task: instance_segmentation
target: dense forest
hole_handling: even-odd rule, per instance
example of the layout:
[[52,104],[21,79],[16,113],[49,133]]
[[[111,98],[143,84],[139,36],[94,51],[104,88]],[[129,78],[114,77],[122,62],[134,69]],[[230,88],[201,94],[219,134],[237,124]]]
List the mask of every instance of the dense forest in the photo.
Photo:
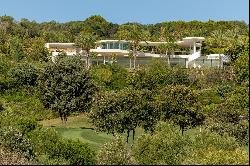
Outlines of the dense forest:
[[[54,21],[39,23],[24,18],[17,22],[12,16],[0,16],[0,164],[33,164],[37,165],[46,164],[50,165],[63,164],[78,165],[82,164],[91,165],[96,164],[105,165],[117,164],[121,165],[136,164],[167,164],[171,165],[190,164],[237,164],[249,164],[248,138],[249,134],[249,25],[240,21],[176,21],[145,25],[137,23],[128,23],[120,25],[109,22],[100,16],[92,16],[83,21],[75,21],[60,23]],[[95,41],[99,39],[124,39],[133,41],[130,50],[147,49],[138,47],[138,41],[146,40],[151,41],[168,41],[171,45],[163,45],[158,48],[161,53],[178,47],[172,43],[188,36],[205,37],[202,54],[215,53],[223,53],[229,57],[230,62],[222,68],[183,68],[179,66],[169,66],[163,58],[152,59],[148,65],[128,69],[115,63],[106,65],[102,64],[90,66],[82,59],[82,55],[77,55],[73,57],[59,56],[54,64],[51,60],[51,54],[45,47],[46,42],[74,42],[85,51],[90,58],[94,58],[94,54],[89,54],[89,49],[95,46]],[[74,131],[80,131],[82,135],[73,135]],[[65,136],[65,130],[71,134]]]

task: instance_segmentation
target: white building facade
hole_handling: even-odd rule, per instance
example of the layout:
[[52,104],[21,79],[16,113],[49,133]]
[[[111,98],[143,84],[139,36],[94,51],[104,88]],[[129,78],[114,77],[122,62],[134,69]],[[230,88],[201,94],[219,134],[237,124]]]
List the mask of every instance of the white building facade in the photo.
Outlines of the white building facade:
[[[186,68],[197,67],[205,67],[203,66],[212,67],[219,67],[223,65],[223,61],[225,61],[225,55],[213,54],[208,55],[204,56],[201,53],[202,42],[206,39],[202,37],[185,37],[182,41],[178,41],[175,43],[181,47],[181,48],[185,48],[190,51],[182,52],[173,52],[168,55],[161,54],[156,51],[158,46],[162,44],[166,44],[166,42],[152,42],[148,41],[144,42],[139,42],[140,46],[150,47],[152,51],[137,51],[136,56],[136,65],[144,65],[150,62],[154,58],[166,58],[166,63],[172,66],[179,65]],[[99,64],[104,63],[102,64],[113,63],[118,63],[127,67],[131,67],[131,60],[129,56],[129,41],[121,40],[101,40],[96,42],[97,46],[89,51],[97,53],[97,57],[91,59],[91,64]],[[74,43],[46,43],[45,46],[52,54],[52,61],[55,61],[55,59],[59,54],[60,52],[64,52],[69,56],[73,56],[79,54],[84,54],[81,49],[75,47]],[[116,59],[112,58],[112,55],[116,55]]]

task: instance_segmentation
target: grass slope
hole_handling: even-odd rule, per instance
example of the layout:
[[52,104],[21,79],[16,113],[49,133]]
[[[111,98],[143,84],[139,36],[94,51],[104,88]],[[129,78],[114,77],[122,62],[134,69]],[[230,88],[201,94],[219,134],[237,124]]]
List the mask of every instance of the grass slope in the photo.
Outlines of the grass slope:
[[[113,135],[104,133],[105,132],[96,132],[93,127],[88,121],[88,119],[85,114],[79,114],[81,115],[68,117],[67,127],[65,127],[62,123],[60,118],[53,119],[41,121],[40,123],[44,125],[42,126],[49,127],[54,127],[63,137],[71,139],[79,139],[79,140],[90,144],[90,145],[93,149],[97,150],[105,143],[109,141],[113,138]],[[135,135],[135,139],[143,133],[143,129],[137,127]],[[129,143],[132,143],[132,137],[129,138]],[[126,138],[126,134],[122,134],[123,137]]]

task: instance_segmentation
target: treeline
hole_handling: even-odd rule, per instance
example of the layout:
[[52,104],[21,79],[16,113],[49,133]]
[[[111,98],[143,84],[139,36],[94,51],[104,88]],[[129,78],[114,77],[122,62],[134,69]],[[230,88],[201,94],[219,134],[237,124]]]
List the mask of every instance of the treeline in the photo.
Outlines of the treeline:
[[164,22],[155,24],[150,24],[146,25],[135,23],[128,23],[120,25],[109,22],[100,16],[92,16],[82,21],[74,21],[63,23],[59,23],[54,21],[38,23],[27,19],[22,19],[19,21],[14,20],[14,18],[10,16],[0,16],[0,53],[12,56],[14,59],[19,60],[23,58],[39,61],[40,60],[47,60],[47,56],[48,52],[43,47],[45,42],[75,42],[75,38],[81,33],[90,33],[96,36],[100,39],[119,39],[119,33],[125,29],[133,25],[138,27],[137,30],[145,32],[146,36],[145,40],[156,41],[175,41],[182,40],[183,37],[192,36],[210,37],[214,31],[221,31],[226,34],[227,31],[233,31],[238,36],[244,35],[248,36],[249,27],[245,22],[237,21],[215,21],[209,20],[208,22],[194,21],[187,22],[183,21]]

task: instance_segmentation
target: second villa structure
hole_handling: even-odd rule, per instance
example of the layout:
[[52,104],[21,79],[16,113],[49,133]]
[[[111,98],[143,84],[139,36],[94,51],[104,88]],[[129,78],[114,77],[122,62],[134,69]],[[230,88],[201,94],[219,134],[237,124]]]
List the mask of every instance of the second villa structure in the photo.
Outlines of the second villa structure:
[[[202,55],[201,52],[202,42],[206,39],[203,37],[186,37],[181,41],[174,42],[180,47],[187,51],[172,51],[169,55],[161,54],[157,51],[157,47],[162,44],[166,44],[166,42],[157,42],[143,41],[139,43],[141,47],[147,47],[147,51],[137,51],[136,56],[136,66],[140,65],[144,65],[150,62],[154,58],[161,58],[165,59],[168,64],[172,66],[177,65],[188,68],[205,67],[223,67],[223,62],[227,62],[226,56],[222,54],[218,54]],[[90,50],[90,52],[95,52],[97,55],[97,57],[91,59],[91,64],[100,64],[117,63],[127,67],[131,67],[131,60],[129,56],[129,41],[121,40],[102,40],[95,42],[97,43],[97,47]],[[82,54],[82,49],[76,48],[74,43],[46,43],[44,47],[48,48],[52,55],[52,61],[55,61],[56,56],[57,56],[62,52],[66,53],[69,56],[73,56],[78,54]],[[111,58],[115,54],[117,58]]]

